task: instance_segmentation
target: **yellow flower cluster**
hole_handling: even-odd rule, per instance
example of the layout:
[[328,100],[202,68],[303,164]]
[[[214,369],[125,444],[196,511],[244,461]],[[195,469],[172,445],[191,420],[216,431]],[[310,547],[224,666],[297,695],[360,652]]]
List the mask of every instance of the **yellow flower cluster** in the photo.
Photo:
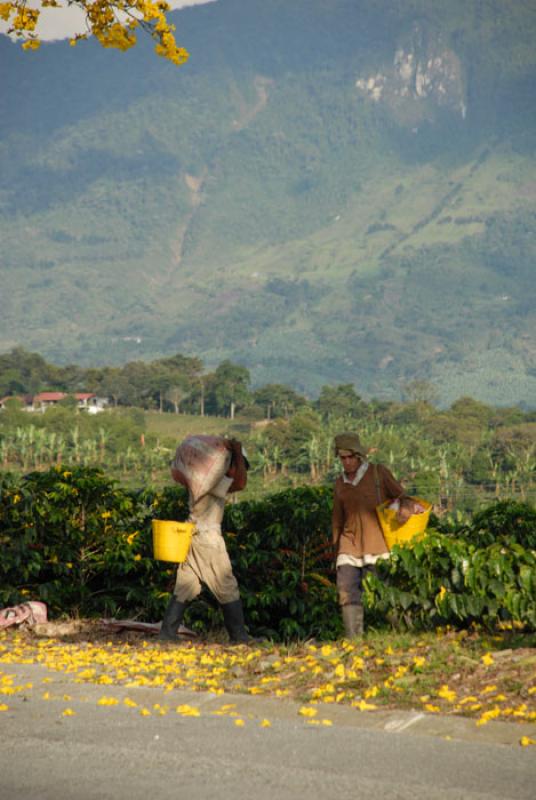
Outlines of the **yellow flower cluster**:
[[[167,19],[166,14],[170,9],[168,3],[162,0],[155,2],[148,0],[73,0],[69,3],[84,11],[88,33],[77,33],[69,42],[73,46],[90,35],[94,35],[103,47],[126,51],[137,43],[134,29],[140,27],[156,41],[155,52],[175,64],[180,65],[186,62],[189,56],[185,49],[177,45],[174,35],[175,28]],[[28,7],[27,0],[11,0],[0,4],[0,18],[9,24],[8,32],[22,40],[24,50],[36,50],[41,44],[36,29],[42,9]],[[55,8],[60,6],[57,0],[40,0],[40,8]]]

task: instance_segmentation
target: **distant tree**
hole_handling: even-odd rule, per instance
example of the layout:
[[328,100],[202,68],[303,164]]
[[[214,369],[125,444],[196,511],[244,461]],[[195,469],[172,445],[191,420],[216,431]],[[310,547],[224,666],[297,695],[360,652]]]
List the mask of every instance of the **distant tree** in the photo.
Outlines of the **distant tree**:
[[[67,6],[79,8],[85,16],[85,31],[75,35],[70,41],[73,46],[92,35],[98,40],[103,47],[125,51],[137,44],[136,30],[141,30],[148,34],[155,42],[155,52],[178,66],[186,62],[189,56],[185,49],[177,45],[174,35],[174,25],[167,20],[166,14],[170,9],[169,4],[163,0],[66,0]],[[36,30],[42,9],[60,9],[66,7],[60,0],[39,0],[31,6],[27,0],[8,0],[8,2],[0,2],[0,18],[8,23],[8,33],[16,37],[23,42],[22,47],[26,50],[36,50],[41,43]]]
[[452,416],[467,420],[469,419],[481,425],[486,425],[490,420],[493,414],[493,408],[485,404],[470,397],[461,397],[451,405],[449,412]]
[[175,383],[167,388],[164,397],[173,407],[176,414],[180,413],[180,404],[189,397],[190,390],[186,383]]
[[318,399],[316,402],[316,407],[324,419],[331,417],[357,417],[363,414],[365,408],[365,404],[355,390],[353,384],[341,384],[336,386],[323,386]]
[[290,388],[281,384],[268,384],[261,387],[253,392],[253,403],[263,409],[267,419],[274,419],[279,417],[283,417],[287,418],[297,409],[307,404],[306,398],[298,394]]
[[209,390],[207,399],[215,413],[228,416],[233,420],[237,409],[247,404],[250,399],[249,387],[250,381],[250,375],[247,368],[234,364],[230,360],[226,360],[219,365],[215,371],[207,380]]
[[290,463],[296,463],[300,469],[310,469],[309,456],[309,452],[311,441],[315,436],[317,438],[322,426],[320,417],[312,408],[304,407],[297,412],[291,419],[288,426],[286,438],[283,445],[283,453]]
[[33,393],[38,392],[42,386],[50,383],[50,367],[40,355],[26,351],[21,347],[16,347],[7,353],[0,355],[0,394]]
[[202,363],[201,359],[186,357],[179,353],[172,357],[158,360],[150,364],[151,374],[151,386],[153,391],[157,393],[159,410],[163,411],[164,400],[167,400],[173,404],[177,413],[180,402],[187,398],[194,386],[202,369]]
[[114,406],[118,406],[120,402],[126,402],[129,388],[127,379],[120,368],[106,367],[103,370],[97,385],[95,388],[99,394],[112,399]]
[[429,381],[422,379],[414,379],[406,384],[403,388],[404,399],[411,403],[425,403],[431,405],[435,404],[438,401],[439,395],[437,388]]

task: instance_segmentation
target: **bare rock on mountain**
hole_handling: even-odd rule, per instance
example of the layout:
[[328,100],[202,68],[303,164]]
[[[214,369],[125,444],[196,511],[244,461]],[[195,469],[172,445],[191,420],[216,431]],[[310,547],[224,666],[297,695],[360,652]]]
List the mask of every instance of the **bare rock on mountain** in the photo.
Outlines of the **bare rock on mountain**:
[[438,109],[446,109],[465,118],[467,111],[465,85],[461,60],[452,49],[444,45],[440,34],[428,34],[420,24],[415,24],[410,35],[402,38],[396,47],[392,64],[371,75],[359,77],[356,82],[357,89],[371,101],[385,104],[400,125],[414,126],[425,120],[433,121]]

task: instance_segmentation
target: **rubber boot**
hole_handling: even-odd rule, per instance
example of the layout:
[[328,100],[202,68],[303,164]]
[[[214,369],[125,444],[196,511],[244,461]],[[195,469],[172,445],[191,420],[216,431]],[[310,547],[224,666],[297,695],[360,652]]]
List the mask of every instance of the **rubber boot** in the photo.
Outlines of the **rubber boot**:
[[345,632],[345,637],[348,639],[354,639],[362,636],[364,632],[364,610],[362,604],[351,604],[349,605],[342,606],[342,615]]
[[224,623],[230,639],[231,643],[249,643],[251,639],[245,627],[242,602],[239,598],[238,600],[221,605],[224,618]]
[[162,622],[161,629],[159,633],[159,640],[164,641],[173,641],[177,642],[181,639],[178,634],[178,628],[182,621],[185,612],[186,604],[178,601],[174,594],[172,595],[164,615]]

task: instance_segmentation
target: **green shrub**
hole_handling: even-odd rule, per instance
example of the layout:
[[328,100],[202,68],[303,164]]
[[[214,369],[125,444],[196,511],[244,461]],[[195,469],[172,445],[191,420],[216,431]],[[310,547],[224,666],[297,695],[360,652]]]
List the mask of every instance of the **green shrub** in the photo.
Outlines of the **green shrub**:
[[[10,605],[29,598],[45,600],[52,614],[136,616],[150,620],[160,620],[174,583],[175,565],[153,560],[151,524],[152,518],[185,520],[188,514],[187,493],[175,485],[158,492],[150,488],[132,491],[120,487],[96,468],[58,467],[46,472],[31,472],[23,478],[7,474],[0,476],[0,605]],[[523,504],[502,503],[485,510],[470,523],[450,521],[448,536],[433,530],[413,547],[395,548],[389,561],[379,563],[377,576],[367,579],[365,598],[370,622],[399,626],[429,628],[438,624],[467,625],[476,620],[491,627],[501,620],[512,620],[536,628],[536,554],[532,548],[534,509]],[[275,494],[262,500],[227,505],[224,518],[224,529],[251,630],[281,639],[338,637],[341,633],[330,537],[331,487],[306,487]],[[216,601],[205,592],[188,609],[186,622],[201,631],[222,622]]]
[[467,539],[450,537],[431,530],[426,538],[411,547],[394,548],[390,560],[379,564],[378,575],[367,578],[366,599],[368,607],[396,627],[411,628],[431,628],[439,625],[450,624],[458,627],[477,622],[492,628],[502,621],[513,621],[536,629],[536,552],[524,548],[513,539],[506,539],[483,548],[478,548]]
[[474,515],[472,523],[469,528],[469,534],[479,547],[493,544],[497,540],[508,538],[513,540],[525,548],[536,550],[536,508],[526,503],[513,500],[506,500],[497,502]]

